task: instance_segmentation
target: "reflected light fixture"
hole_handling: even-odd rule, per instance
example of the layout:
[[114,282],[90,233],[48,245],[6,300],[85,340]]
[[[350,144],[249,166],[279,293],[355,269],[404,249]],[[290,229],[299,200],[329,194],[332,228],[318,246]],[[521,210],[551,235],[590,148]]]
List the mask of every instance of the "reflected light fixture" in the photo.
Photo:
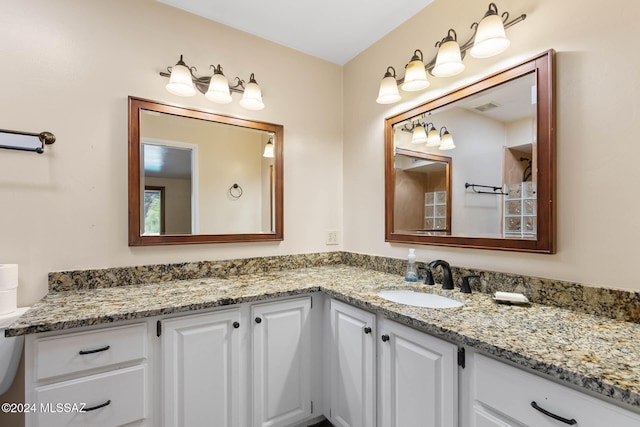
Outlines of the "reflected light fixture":
[[198,90],[204,94],[207,99],[213,102],[221,104],[231,103],[232,99],[231,94],[233,92],[244,94],[239,104],[244,108],[252,110],[260,110],[264,108],[262,97],[261,90],[256,81],[253,72],[250,76],[248,83],[238,77],[235,77],[236,85],[230,86],[228,81],[223,72],[221,65],[214,66],[210,66],[214,71],[212,76],[204,76],[198,77],[193,72],[198,70],[194,67],[189,67],[183,60],[183,54],[180,58],[176,65],[167,67],[167,72],[160,72],[161,76],[169,78],[169,82],[166,86],[167,91],[178,96],[194,96]]
[[268,158],[274,158],[274,145],[273,140],[271,137],[267,143],[266,143],[263,154],[263,157]]
[[429,129],[427,135],[426,147],[439,147],[441,143],[440,134],[439,132],[432,123],[428,123]]
[[465,65],[462,62],[460,47],[457,41],[457,35],[454,29],[449,29],[446,37],[435,44],[438,49],[435,65],[431,71],[431,74],[438,77],[447,77],[459,74],[465,69]]
[[409,63],[405,67],[405,75],[399,79],[393,66],[389,66],[380,84],[379,93],[376,102],[382,104],[391,104],[401,100],[401,96],[398,90],[398,85],[404,91],[415,91],[422,90],[428,87],[427,72],[437,77],[447,77],[455,75],[463,71],[465,67],[462,62],[466,52],[470,49],[470,55],[475,58],[487,58],[501,53],[508,47],[510,43],[504,30],[526,19],[526,14],[522,14],[510,21],[508,11],[499,16],[496,3],[490,3],[487,11],[479,23],[475,22],[470,27],[474,32],[464,44],[458,44],[456,30],[450,29],[445,38],[435,44],[438,50],[434,58],[425,65],[422,50],[416,49]]
[[440,135],[441,143],[439,147],[440,150],[450,150],[456,148],[453,139],[451,135],[448,131],[447,128],[443,126],[440,130]]
[[427,142],[427,134],[423,125],[419,121],[418,123],[413,129],[411,144],[421,144]]
[[425,147],[436,148],[440,150],[450,150],[456,148],[452,136],[447,130],[446,126],[441,127],[439,132],[433,123],[426,123],[422,120],[426,117],[424,115],[414,121],[414,119],[404,124],[401,129],[402,131],[412,133],[411,144],[421,144],[426,143]]

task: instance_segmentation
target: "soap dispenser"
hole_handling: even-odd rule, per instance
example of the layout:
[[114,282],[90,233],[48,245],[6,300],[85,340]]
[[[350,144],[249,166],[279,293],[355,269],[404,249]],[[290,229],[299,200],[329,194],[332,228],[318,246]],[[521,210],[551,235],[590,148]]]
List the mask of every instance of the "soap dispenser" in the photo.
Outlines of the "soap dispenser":
[[419,280],[418,273],[416,267],[416,260],[415,249],[409,249],[408,262],[405,278],[406,281],[411,282],[416,282]]

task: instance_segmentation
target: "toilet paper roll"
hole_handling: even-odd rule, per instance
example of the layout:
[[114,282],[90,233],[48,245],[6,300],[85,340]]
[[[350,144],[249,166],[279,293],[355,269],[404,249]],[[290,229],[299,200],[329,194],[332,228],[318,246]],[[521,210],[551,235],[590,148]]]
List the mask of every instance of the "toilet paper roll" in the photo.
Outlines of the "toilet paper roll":
[[18,264],[0,264],[0,291],[4,290],[8,290],[17,288],[18,284]]
[[15,312],[17,308],[17,288],[12,289],[0,291],[0,315],[6,315]]

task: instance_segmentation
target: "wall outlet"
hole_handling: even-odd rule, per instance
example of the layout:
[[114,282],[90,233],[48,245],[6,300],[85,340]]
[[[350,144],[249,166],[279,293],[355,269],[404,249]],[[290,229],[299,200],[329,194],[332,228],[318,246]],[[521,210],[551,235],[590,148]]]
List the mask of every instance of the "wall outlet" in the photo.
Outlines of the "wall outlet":
[[328,230],[326,234],[326,245],[338,245],[339,243],[339,234],[337,230]]

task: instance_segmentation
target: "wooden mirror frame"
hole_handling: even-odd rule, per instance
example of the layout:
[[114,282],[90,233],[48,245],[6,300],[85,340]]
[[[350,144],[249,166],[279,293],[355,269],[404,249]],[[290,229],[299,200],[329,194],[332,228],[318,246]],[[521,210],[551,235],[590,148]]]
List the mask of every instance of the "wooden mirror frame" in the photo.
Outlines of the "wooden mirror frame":
[[[387,242],[502,250],[551,254],[555,252],[554,241],[555,232],[554,223],[555,179],[555,110],[553,50],[549,50],[534,58],[456,90],[404,112],[385,119],[385,238]],[[537,92],[537,239],[467,237],[451,235],[430,236],[394,233],[394,125],[441,107],[531,73],[536,73]]]
[[[204,243],[255,242],[272,241],[282,241],[284,237],[283,204],[283,126],[274,124],[243,119],[216,114],[200,110],[173,105],[129,96],[128,100],[129,108],[128,174],[128,199],[129,211],[128,215],[129,229],[128,234],[129,246],[143,246]],[[274,186],[275,208],[274,231],[238,234],[189,234],[141,235],[141,170],[140,147],[140,110],[145,110],[201,120],[260,130],[273,133],[274,146],[275,172]]]

